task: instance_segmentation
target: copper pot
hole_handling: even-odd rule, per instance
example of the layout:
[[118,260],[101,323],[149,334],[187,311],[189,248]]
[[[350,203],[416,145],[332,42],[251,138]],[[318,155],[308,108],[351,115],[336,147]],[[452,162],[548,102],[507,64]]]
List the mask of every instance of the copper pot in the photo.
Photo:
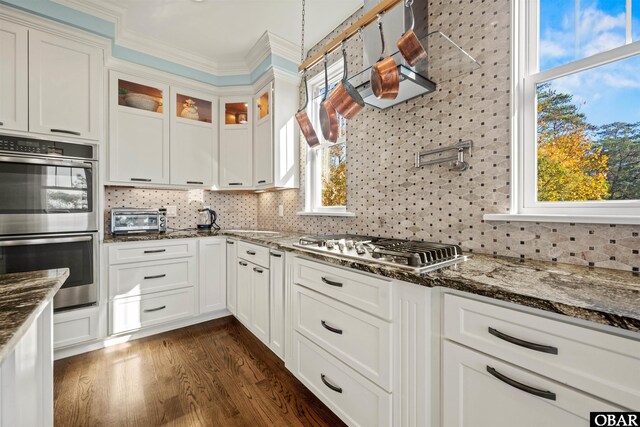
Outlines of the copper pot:
[[381,56],[377,63],[372,66],[370,78],[372,90],[375,96],[379,99],[394,99],[398,96],[400,79],[397,64],[392,56],[385,57],[385,42],[382,25],[382,22],[379,16],[378,25],[382,42],[382,51]]
[[427,58],[427,53],[414,31],[415,25],[415,18],[412,7],[413,3],[413,0],[406,0],[405,5],[409,10],[411,21],[411,26],[409,30],[403,34],[397,43],[397,46],[400,52],[410,66],[412,67]]
[[342,82],[333,90],[328,99],[339,114],[349,120],[353,118],[365,105],[363,98],[353,85],[348,80],[348,70],[346,52],[344,44],[342,48],[344,68]]
[[325,83],[323,100],[320,106],[319,115],[322,133],[325,140],[333,143],[337,142],[338,134],[338,123],[339,123],[336,110],[329,100],[327,99],[329,88],[328,82],[327,59],[327,55],[325,55],[324,62],[324,67]]
[[309,146],[312,148],[320,145],[320,142],[311,122],[306,112],[307,105],[309,100],[306,73],[306,69],[304,74],[303,79],[305,90],[305,100],[304,104],[298,111],[295,115],[296,121],[297,121],[304,136]]

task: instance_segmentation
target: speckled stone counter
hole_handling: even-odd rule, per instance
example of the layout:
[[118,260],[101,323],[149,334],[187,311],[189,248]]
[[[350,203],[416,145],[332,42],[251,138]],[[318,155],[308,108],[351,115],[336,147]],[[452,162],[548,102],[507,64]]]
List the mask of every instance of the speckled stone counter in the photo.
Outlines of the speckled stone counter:
[[42,312],[48,303],[52,301],[57,292],[69,276],[69,270],[65,268],[21,273],[16,273],[0,275],[0,364],[13,349],[33,322]]
[[470,257],[468,262],[459,264],[454,268],[448,268],[429,273],[419,274],[402,269],[369,262],[361,262],[302,250],[293,246],[303,234],[296,233],[226,230],[215,232],[181,232],[147,236],[115,237],[104,242],[114,242],[215,236],[230,236],[269,246],[333,264],[428,287],[440,286],[595,322],[640,333],[640,275],[631,272],[528,260],[524,261],[515,258],[497,257],[475,254]]

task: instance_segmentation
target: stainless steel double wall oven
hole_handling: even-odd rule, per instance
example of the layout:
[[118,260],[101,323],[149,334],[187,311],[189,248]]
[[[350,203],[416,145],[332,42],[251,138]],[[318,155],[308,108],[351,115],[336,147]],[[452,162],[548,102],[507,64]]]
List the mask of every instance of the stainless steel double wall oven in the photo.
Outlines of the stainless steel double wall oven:
[[95,145],[0,135],[0,273],[6,273],[61,268],[70,268],[70,277],[54,299],[54,310],[58,311],[97,303],[98,292],[98,212],[97,208],[98,175],[97,149]]

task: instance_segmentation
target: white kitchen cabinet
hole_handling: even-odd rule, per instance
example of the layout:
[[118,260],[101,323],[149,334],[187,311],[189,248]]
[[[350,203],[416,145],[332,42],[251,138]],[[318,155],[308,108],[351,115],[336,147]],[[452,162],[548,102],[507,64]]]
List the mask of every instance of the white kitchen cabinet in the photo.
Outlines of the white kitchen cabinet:
[[42,312],[32,323],[10,353],[6,356],[0,365],[0,427],[35,426],[53,426],[53,340],[52,333],[53,304],[49,303]]
[[225,309],[227,305],[226,294],[226,239],[223,237],[210,237],[199,240],[199,267],[200,271],[199,280],[199,299],[200,313],[212,312]]
[[237,316],[237,267],[238,263],[237,254],[237,241],[233,239],[227,239],[226,257],[227,271],[226,283],[227,289],[227,309],[235,316]]
[[240,259],[237,262],[237,281],[236,285],[237,299],[236,318],[248,328],[251,329],[251,320],[252,300],[251,302],[252,282],[253,277],[252,272],[252,264]]
[[218,133],[216,124],[218,104],[217,97],[180,88],[171,87],[170,160],[170,184],[185,186],[210,188],[216,184],[218,172]]
[[0,19],[0,67],[0,130],[5,129],[23,131],[28,131],[28,28]]
[[284,253],[279,251],[271,250],[270,253],[270,315],[270,347],[272,351],[282,359],[284,359],[285,339],[285,264]]
[[583,427],[589,424],[590,411],[620,411],[625,409],[611,404],[531,372],[445,340],[443,352],[443,427],[511,427],[516,425],[520,427]]
[[102,115],[102,73],[103,65],[102,50],[93,46],[36,30],[29,29],[29,131],[39,133],[60,136],[69,136],[99,141]]
[[268,346],[270,342],[270,278],[269,269],[258,266],[252,266],[252,306],[251,329],[256,336]]
[[296,126],[294,117],[298,107],[299,97],[299,79],[277,77],[265,86],[254,96],[253,104],[255,109],[253,136],[253,158],[254,184],[255,188],[299,188],[299,132]]
[[110,90],[109,181],[125,183],[152,184],[169,184],[170,151],[169,140],[169,109],[162,107],[169,105],[169,85],[112,71],[110,75]]
[[98,340],[100,331],[99,324],[100,307],[94,305],[93,307],[83,308],[61,312],[54,315],[53,325],[54,349],[57,349],[89,341]]
[[253,111],[250,107],[253,98],[244,96],[245,97],[226,97],[220,98],[220,117],[219,164],[219,189],[247,189],[253,187],[253,155],[252,130]]

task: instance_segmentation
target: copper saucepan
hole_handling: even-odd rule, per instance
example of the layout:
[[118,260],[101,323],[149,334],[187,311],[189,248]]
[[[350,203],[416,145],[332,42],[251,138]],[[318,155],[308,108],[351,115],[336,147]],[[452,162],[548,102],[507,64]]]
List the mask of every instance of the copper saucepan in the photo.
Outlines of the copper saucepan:
[[328,80],[327,60],[327,56],[325,53],[324,62],[324,69],[325,83],[323,99],[320,106],[319,115],[322,133],[325,140],[333,143],[337,142],[338,134],[338,119],[336,110],[329,100],[327,98],[329,89]]
[[396,63],[392,56],[385,57],[386,48],[382,24],[381,16],[378,14],[378,27],[380,32],[382,44],[382,49],[381,56],[377,63],[372,66],[370,80],[373,93],[379,99],[395,99],[399,91],[399,74]]
[[305,100],[304,104],[298,111],[295,115],[296,119],[305,138],[309,146],[312,148],[320,145],[320,142],[311,122],[306,112],[307,107],[309,99],[307,82],[306,73],[306,69],[303,75],[303,79],[305,90]]
[[329,100],[340,115],[349,120],[353,118],[365,105],[363,98],[353,85],[348,80],[348,69],[346,51],[344,44],[342,45],[343,61],[344,65],[342,81],[329,96]]
[[411,26],[409,30],[403,34],[397,43],[397,46],[400,52],[410,66],[412,67],[427,58],[427,53],[414,31],[415,25],[415,16],[413,10],[413,0],[405,0],[405,7],[409,9],[411,20]]

